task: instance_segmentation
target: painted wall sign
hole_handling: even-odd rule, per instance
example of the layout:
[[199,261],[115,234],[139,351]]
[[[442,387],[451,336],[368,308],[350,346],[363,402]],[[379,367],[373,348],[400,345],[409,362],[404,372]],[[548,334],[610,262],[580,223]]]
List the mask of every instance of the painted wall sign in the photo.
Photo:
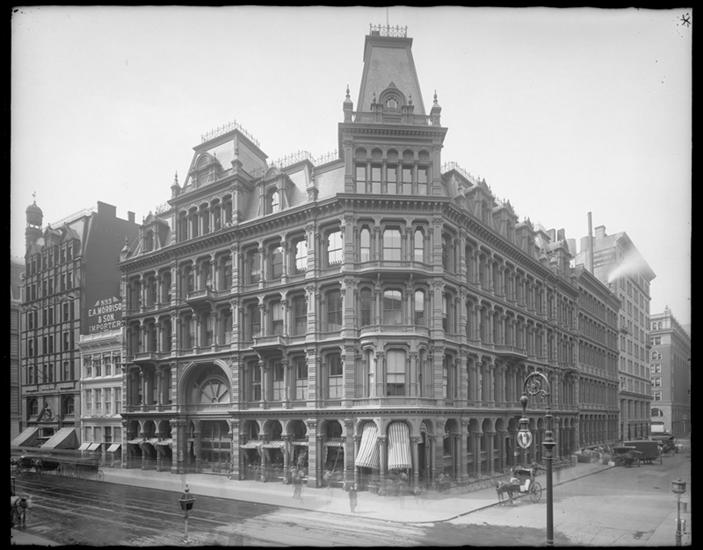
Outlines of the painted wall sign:
[[98,299],[92,306],[88,307],[88,332],[91,334],[118,329],[123,326],[122,315],[122,303],[119,297],[112,296],[108,298]]

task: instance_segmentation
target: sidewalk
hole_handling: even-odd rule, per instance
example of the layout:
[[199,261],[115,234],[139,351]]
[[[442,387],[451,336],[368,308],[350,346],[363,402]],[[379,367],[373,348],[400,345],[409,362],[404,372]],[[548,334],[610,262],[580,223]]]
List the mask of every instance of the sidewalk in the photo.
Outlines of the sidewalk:
[[60,544],[40,536],[21,530],[11,528],[11,545],[15,545],[48,546],[60,546]]
[[[319,488],[303,487],[302,502],[292,499],[293,487],[282,483],[230,480],[225,477],[202,474],[186,474],[178,475],[150,470],[130,469],[109,469],[105,468],[103,481],[171,491],[181,493],[187,483],[196,500],[198,495],[240,500],[328,513],[336,513],[387,521],[399,521],[411,523],[430,523],[446,521],[471,512],[496,505],[499,501],[494,487],[463,493],[439,493],[430,491],[420,496],[381,496],[363,491],[358,493],[358,505],[355,513],[350,512],[347,493],[339,488]],[[574,466],[553,473],[553,485],[557,486],[568,481],[605,470],[611,467],[594,463],[578,463]],[[546,481],[543,473],[537,479],[546,489]]]

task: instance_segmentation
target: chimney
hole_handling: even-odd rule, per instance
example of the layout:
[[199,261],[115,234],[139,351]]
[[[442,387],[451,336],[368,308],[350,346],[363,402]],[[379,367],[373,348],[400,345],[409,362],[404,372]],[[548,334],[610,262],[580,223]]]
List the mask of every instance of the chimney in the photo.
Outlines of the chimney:
[[605,225],[595,226],[595,237],[598,239],[603,238],[606,236]]
[[565,231],[562,227],[562,229],[557,230],[557,241],[564,241],[565,239]]
[[128,221],[131,223],[135,223],[135,213],[131,211],[129,211],[127,212],[128,216]]
[[102,202],[98,200],[97,205],[98,215],[107,217],[114,218],[116,217],[116,207],[107,203]]
[[550,229],[546,232],[549,237],[550,242],[554,242],[555,240],[555,231],[554,229]]

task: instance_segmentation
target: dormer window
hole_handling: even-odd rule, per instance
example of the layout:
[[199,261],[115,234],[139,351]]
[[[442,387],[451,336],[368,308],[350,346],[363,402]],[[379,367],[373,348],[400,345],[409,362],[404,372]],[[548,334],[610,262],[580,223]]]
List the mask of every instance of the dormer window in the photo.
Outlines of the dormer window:
[[270,192],[269,197],[269,213],[279,212],[281,207],[280,202],[280,194],[278,190],[275,189]]

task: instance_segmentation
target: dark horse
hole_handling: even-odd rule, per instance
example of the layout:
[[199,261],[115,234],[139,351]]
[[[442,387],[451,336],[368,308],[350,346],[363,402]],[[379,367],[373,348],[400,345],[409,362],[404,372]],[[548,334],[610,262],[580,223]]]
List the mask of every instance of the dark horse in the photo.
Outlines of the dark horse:
[[508,482],[498,481],[496,484],[496,489],[498,497],[499,503],[505,502],[506,493],[511,504],[513,504],[513,496],[515,492],[519,491],[519,486]]

